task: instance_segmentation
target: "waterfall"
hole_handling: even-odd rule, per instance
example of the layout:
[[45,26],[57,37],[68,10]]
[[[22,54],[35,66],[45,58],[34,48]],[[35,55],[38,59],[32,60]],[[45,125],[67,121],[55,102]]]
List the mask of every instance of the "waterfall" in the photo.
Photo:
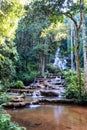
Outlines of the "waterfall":
[[55,59],[53,65],[57,67],[61,70],[67,69],[66,68],[66,63],[67,63],[66,59],[61,59],[60,48],[58,47],[55,55]]
[[37,91],[34,91],[32,97],[35,98],[42,96],[41,95],[40,91],[39,90],[35,90]]

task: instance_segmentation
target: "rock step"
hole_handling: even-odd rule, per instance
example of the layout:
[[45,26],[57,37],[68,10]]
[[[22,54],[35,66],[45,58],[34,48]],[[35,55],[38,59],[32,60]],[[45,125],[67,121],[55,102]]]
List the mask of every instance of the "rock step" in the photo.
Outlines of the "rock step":
[[38,105],[49,104],[57,104],[55,105],[60,104],[74,104],[74,100],[72,99],[50,99],[47,98],[43,99],[39,99],[35,101],[30,102],[30,101],[25,102],[27,101],[23,102],[10,102],[4,107],[13,108],[19,108],[24,107],[28,105],[32,105],[33,103],[33,105],[40,104]]
[[44,98],[46,99],[39,99],[39,103],[44,104],[60,104],[58,103],[65,104],[73,104],[74,102],[74,100],[72,99],[50,99]]

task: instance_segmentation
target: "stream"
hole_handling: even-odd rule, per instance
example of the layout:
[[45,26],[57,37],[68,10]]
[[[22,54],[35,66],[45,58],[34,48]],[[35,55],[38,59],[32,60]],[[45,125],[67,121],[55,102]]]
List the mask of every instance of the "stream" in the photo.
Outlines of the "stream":
[[[20,93],[26,92],[28,102],[30,102],[30,104],[25,106],[24,108],[17,108],[15,102],[12,102],[13,105],[11,106],[15,106],[13,109],[7,109],[8,113],[12,116],[11,117],[12,122],[16,122],[21,126],[23,126],[27,128],[27,130],[87,130],[87,107],[84,107],[72,105],[62,105],[58,104],[52,105],[53,104],[47,105],[48,104],[43,105],[43,103],[39,105],[32,104],[32,101],[34,101],[37,99],[44,99],[44,98],[52,100],[51,99],[51,98],[56,100],[59,99],[61,100],[62,98],[65,99],[65,96],[63,95],[65,92],[65,79],[61,78],[63,77],[54,76],[56,77],[43,78],[39,78],[33,83],[24,90],[17,91],[19,90],[13,89],[9,90],[9,94],[13,94],[15,92],[22,92]],[[66,68],[66,60],[61,60],[59,51],[61,51],[58,48],[55,57],[54,66],[56,66],[60,68],[60,70],[62,70]],[[23,101],[22,101],[23,103],[25,102]],[[20,104],[20,99],[19,102]],[[18,104],[18,100],[17,102]],[[17,107],[18,105],[17,103]]]
[[[34,83],[29,86],[30,88],[23,90],[24,91],[26,92],[26,90],[29,92],[27,96],[27,100],[29,100],[30,104],[24,105],[26,106],[22,108],[18,108],[16,107],[15,102],[11,102],[15,105],[12,109],[7,109],[8,113],[12,116],[11,117],[12,122],[16,122],[21,126],[23,126],[27,128],[27,130],[87,130],[87,107],[77,106],[73,105],[55,104],[46,105],[48,104],[43,105],[43,103],[38,105],[39,104],[32,104],[32,101],[34,101],[37,99],[44,99],[44,98],[52,100],[50,98],[58,100],[56,99],[66,98],[62,96],[62,94],[65,90],[64,85],[64,80],[60,78],[57,77],[55,78],[46,79],[45,82],[43,78],[39,79],[39,85],[38,83]],[[13,93],[19,90],[14,89],[11,89],[11,94],[15,94]],[[16,102],[20,104],[20,100]],[[43,82],[40,82],[40,80],[42,81],[43,79]],[[34,89],[32,87],[33,85]],[[44,88],[39,88],[42,87]],[[22,90],[20,91],[22,92]],[[45,95],[42,95],[43,94]],[[57,95],[54,95],[55,94]],[[23,102],[24,104],[24,101]]]
[[15,122],[19,123],[19,125],[24,126],[28,129],[26,130],[87,130],[87,107],[76,106],[72,105],[33,105],[35,106],[31,105],[31,108],[30,106],[23,109],[14,109],[16,110],[9,109],[7,110],[10,115],[11,113],[12,121]]

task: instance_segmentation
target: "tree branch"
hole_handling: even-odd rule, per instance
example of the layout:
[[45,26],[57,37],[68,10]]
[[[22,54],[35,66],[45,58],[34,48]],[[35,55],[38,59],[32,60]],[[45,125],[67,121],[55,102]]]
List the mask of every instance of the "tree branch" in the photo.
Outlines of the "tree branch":
[[77,22],[74,18],[72,14],[69,12],[67,13],[63,13],[63,14],[71,19],[74,23],[76,27],[77,29],[78,27],[78,26]]

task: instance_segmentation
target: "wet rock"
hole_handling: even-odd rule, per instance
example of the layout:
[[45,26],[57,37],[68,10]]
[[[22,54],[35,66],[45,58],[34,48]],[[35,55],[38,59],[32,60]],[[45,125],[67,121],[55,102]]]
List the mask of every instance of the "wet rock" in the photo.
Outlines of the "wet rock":
[[5,106],[7,107],[14,108],[15,107],[16,108],[21,107],[25,107],[26,103],[24,102],[10,102]]
[[44,99],[40,99],[39,102],[40,104],[44,104],[42,103],[47,104],[59,104],[57,103],[66,104],[73,104],[74,102],[74,100],[72,99],[50,99],[46,98]]
[[42,96],[58,96],[59,95],[57,91],[53,90],[40,90]]
[[25,100],[22,98],[15,98],[17,99],[13,99],[10,101],[15,102],[21,102]]

